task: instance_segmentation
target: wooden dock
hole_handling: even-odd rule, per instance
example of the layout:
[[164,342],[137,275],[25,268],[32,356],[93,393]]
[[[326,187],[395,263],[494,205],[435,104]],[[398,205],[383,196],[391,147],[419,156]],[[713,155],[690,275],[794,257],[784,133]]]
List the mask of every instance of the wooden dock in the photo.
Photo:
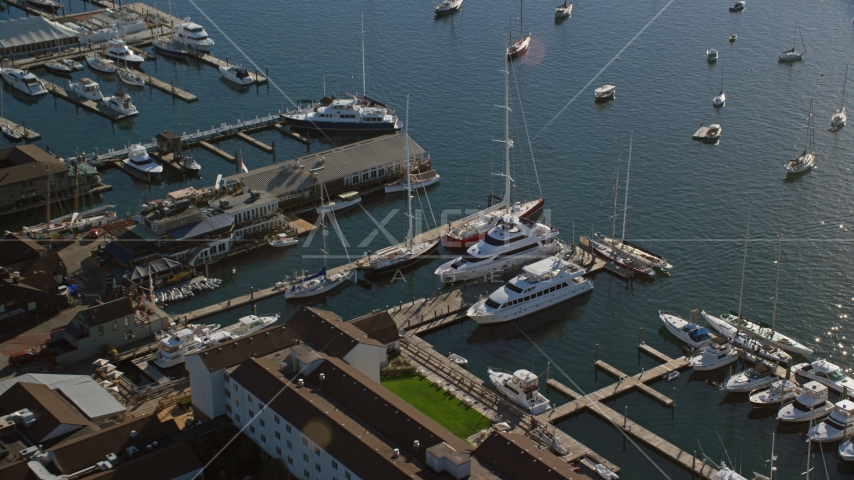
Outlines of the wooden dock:
[[4,125],[9,127],[12,130],[22,135],[27,142],[37,140],[41,138],[40,134],[30,129],[25,129],[24,127],[17,124],[7,119],[0,117],[0,125]]
[[203,148],[228,161],[232,163],[237,162],[234,156],[218,148],[211,144],[206,141],[199,141],[199,145]]
[[714,143],[718,141],[720,137],[720,132],[718,132],[718,138],[708,137],[708,135],[712,129],[709,127],[704,126],[704,124],[701,124],[696,132],[692,135],[692,139],[696,141],[700,141],[704,143]]
[[267,153],[273,153],[273,147],[262,142],[250,136],[243,132],[238,132],[237,137],[254,147],[255,147]]
[[146,83],[152,87],[174,96],[188,103],[194,102],[198,100],[198,97],[186,91],[174,86],[174,83],[168,83],[146,73],[142,74],[142,75]]
[[308,137],[295,132],[286,126],[277,123],[273,126],[281,133],[306,145],[310,144],[310,140]]
[[[208,53],[200,52],[200,55],[194,57],[205,63],[213,66],[217,68],[221,66],[227,67],[235,63],[220,59]],[[253,71],[247,68],[247,72],[255,84],[263,84],[268,81],[266,77],[257,73],[257,71]]]
[[24,11],[31,15],[36,16],[42,16],[48,19],[52,20],[60,16],[59,15],[53,14],[45,10],[42,10],[29,5],[26,0],[1,0],[7,5],[12,6],[19,9]]
[[44,79],[40,79],[44,84],[47,90],[54,95],[67,101],[75,104],[90,112],[94,113],[115,122],[129,118],[128,116],[114,111],[106,107],[101,108],[97,102],[67,92],[64,87],[52,83]]

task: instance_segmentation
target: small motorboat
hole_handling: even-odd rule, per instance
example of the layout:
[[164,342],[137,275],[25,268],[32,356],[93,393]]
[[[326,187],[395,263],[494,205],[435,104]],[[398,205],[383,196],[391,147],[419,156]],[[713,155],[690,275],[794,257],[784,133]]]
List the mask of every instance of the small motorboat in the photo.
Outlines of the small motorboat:
[[201,165],[191,156],[186,156],[179,160],[179,164],[183,170],[194,172],[199,172],[201,169]]
[[810,440],[820,442],[829,442],[847,439],[854,434],[854,402],[844,399],[837,403],[827,419],[809,429],[806,437]]
[[453,353],[449,353],[448,357],[451,362],[463,368],[467,368],[468,363],[467,359],[457,354]]
[[511,373],[501,369],[493,369],[489,366],[487,371],[489,378],[499,393],[506,397],[511,401],[521,407],[522,411],[534,415],[538,415],[548,410],[550,403],[549,399],[544,396],[538,391],[539,383],[539,379],[534,373],[524,369],[521,369]]
[[288,237],[285,233],[281,233],[276,236],[268,238],[267,242],[269,246],[274,247],[288,247],[297,245],[299,242],[298,238],[294,237]]
[[737,351],[733,348],[731,348],[726,338],[718,336],[713,338],[712,342],[708,344],[701,354],[693,356],[688,363],[695,371],[709,371],[729,365],[737,361],[739,357]]
[[826,386],[814,381],[805,384],[800,394],[796,397],[795,401],[782,407],[778,412],[777,419],[783,422],[803,422],[821,418],[831,413],[834,406],[833,402],[828,401],[828,389]]
[[854,444],[850,438],[840,444],[838,451],[839,456],[844,460],[842,461],[850,462],[854,461]]
[[707,131],[702,140],[705,143],[716,143],[721,139],[722,129],[720,124],[710,124]]
[[239,85],[248,85],[254,82],[248,71],[240,66],[232,65],[227,67],[223,66],[218,67],[223,78]]
[[438,17],[452,14],[460,10],[463,0],[443,0],[443,2],[434,8],[434,14]]
[[736,41],[738,37],[736,33],[731,33],[731,34],[729,37],[729,42],[734,42]]
[[746,393],[762,387],[770,385],[778,380],[774,373],[774,369],[764,363],[758,363],[753,367],[732,376],[726,380],[723,386],[728,392],[737,393]]
[[69,90],[73,93],[81,97],[94,101],[101,101],[104,97],[100,90],[99,84],[96,82],[88,78],[83,78],[78,82],[69,82]]
[[337,199],[331,199],[322,203],[323,204],[315,209],[318,214],[323,214],[347,208],[354,206],[362,201],[362,199],[358,192],[354,191],[339,194]]
[[565,18],[571,16],[573,5],[572,3],[567,4],[565,0],[563,5],[556,7],[555,12],[555,18]]
[[739,0],[737,3],[729,7],[729,11],[732,12],[740,12],[744,10],[746,5],[746,1],[744,0]]
[[144,87],[146,83],[144,77],[140,74],[134,71],[127,67],[117,70],[118,77],[122,83],[133,86]]
[[609,468],[601,464],[596,464],[594,468],[596,472],[602,479],[607,480],[619,480],[619,476]]
[[775,381],[769,386],[756,389],[750,392],[749,399],[754,408],[760,408],[778,406],[788,402],[796,398],[801,393],[801,388],[794,382],[785,379]]
[[82,63],[75,60],[69,58],[61,59],[61,63],[70,67],[75,71],[79,71],[84,69],[84,65]]
[[[440,176],[434,169],[429,171],[415,174],[411,174],[409,180],[411,189],[425,188],[436,183],[440,180]],[[384,189],[385,193],[405,192],[407,188],[405,177],[386,184],[385,184]]]
[[708,63],[716,63],[719,57],[719,52],[715,49],[710,49],[706,51],[707,59]]
[[672,371],[662,376],[662,379],[668,382],[672,381],[680,377],[680,372],[676,371]]
[[112,110],[126,116],[131,116],[136,115],[139,113],[137,109],[133,104],[130,96],[126,93],[116,93],[115,95],[103,98],[103,102]]
[[[694,349],[699,349],[703,348],[711,342],[714,337],[708,329],[697,324],[686,320],[677,315],[664,313],[659,310],[659,317],[669,332]],[[692,311],[692,318],[694,313]]]
[[595,102],[606,102],[615,98],[616,86],[612,85],[605,85],[594,90]]
[[46,70],[54,74],[70,76],[74,69],[70,66],[67,65],[60,60],[54,60],[44,64]]
[[90,68],[96,71],[104,73],[115,73],[117,69],[115,62],[109,59],[101,58],[93,56],[87,56],[86,61]]
[[823,384],[838,393],[842,393],[843,389],[847,389],[849,395],[854,395],[854,379],[848,377],[840,367],[824,359],[820,359],[809,363],[801,363],[793,366],[792,369],[796,376],[808,381],[815,381]]

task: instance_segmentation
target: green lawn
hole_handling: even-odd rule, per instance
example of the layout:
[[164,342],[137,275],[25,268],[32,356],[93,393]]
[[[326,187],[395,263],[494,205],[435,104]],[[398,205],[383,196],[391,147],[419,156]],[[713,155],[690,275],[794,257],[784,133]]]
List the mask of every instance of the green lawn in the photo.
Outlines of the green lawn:
[[382,379],[381,384],[423,413],[459,437],[464,440],[471,435],[490,425],[490,420],[472,408],[463,404],[461,400],[455,398],[427,379],[419,376],[401,376]]

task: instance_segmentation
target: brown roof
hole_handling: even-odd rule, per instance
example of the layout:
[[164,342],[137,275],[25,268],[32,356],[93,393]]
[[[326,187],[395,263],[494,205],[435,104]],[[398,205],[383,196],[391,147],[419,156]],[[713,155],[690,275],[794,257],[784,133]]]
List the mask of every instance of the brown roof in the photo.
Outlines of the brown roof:
[[41,256],[46,252],[46,248],[28,237],[12,233],[8,233],[2,240],[2,248],[0,248],[0,266],[7,266],[27,259]]
[[[20,262],[5,267],[12,272],[18,271],[20,275],[19,283],[35,288],[41,291],[49,290],[54,291],[60,284],[55,277],[56,274],[63,276],[67,276],[67,267],[57,253],[52,253],[45,256],[30,258]],[[12,278],[5,281],[12,283]]]
[[583,479],[590,478],[585,475],[573,472],[567,463],[548,451],[539,449],[537,445],[531,439],[519,434],[494,432],[474,450],[475,455],[491,464],[514,480],[526,480],[534,478],[547,480],[556,479]]
[[384,345],[371,338],[366,333],[352,324],[343,322],[339,316],[332,312],[311,307],[304,307],[286,322],[295,332],[317,346],[318,350],[335,357],[343,357],[348,353],[359,343],[380,346]]
[[358,423],[328,401],[320,393],[308,388],[298,388],[293,384],[287,385],[288,381],[281,373],[275,363],[269,360],[253,358],[244,362],[232,373],[231,377],[290,423],[316,443],[324,445],[324,449],[361,478],[395,479],[426,478],[431,477],[419,467],[403,458],[392,459],[394,446],[388,444],[368,432]]
[[90,327],[95,327],[101,325],[128,315],[134,315],[134,309],[130,297],[121,297],[121,298],[97,305],[94,305],[78,313],[77,317],[83,321]]
[[354,325],[367,334],[369,338],[376,340],[383,345],[387,345],[400,339],[400,334],[396,324],[386,309],[381,311],[360,317],[349,322]]
[[63,161],[34,145],[24,145],[0,150],[0,186],[47,177],[48,171],[51,175],[68,172],[68,168]]
[[224,342],[192,354],[200,356],[210,372],[214,372],[237,365],[250,358],[263,356],[292,346],[297,342],[289,325],[278,325],[265,328],[249,336],[235,339]]
[[160,448],[125,463],[119,463],[117,467],[85,478],[95,480],[108,480],[112,479],[123,480],[137,480],[170,479],[178,478],[202,468],[202,464],[190,444],[186,442],[181,442],[176,444]]
[[62,425],[78,425],[82,428],[87,426],[94,427],[82,414],[78,412],[57,393],[45,385],[32,383],[18,382],[0,395],[0,410],[6,414],[10,414],[25,408],[32,412],[36,420],[26,431],[27,436],[34,442],[40,442],[58,427]]

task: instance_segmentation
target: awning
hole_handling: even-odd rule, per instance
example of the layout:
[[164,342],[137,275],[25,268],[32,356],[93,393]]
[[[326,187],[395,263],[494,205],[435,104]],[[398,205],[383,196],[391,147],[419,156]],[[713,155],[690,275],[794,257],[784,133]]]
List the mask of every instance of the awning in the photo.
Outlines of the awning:
[[160,258],[142,265],[136,266],[131,277],[131,281],[136,281],[147,277],[150,273],[155,276],[159,276],[168,273],[177,273],[183,270],[182,264],[176,261],[170,259]]
[[0,23],[0,47],[5,48],[11,48],[18,47],[45,42],[55,42],[66,39],[80,37],[76,31],[58,23],[50,21],[40,16],[33,16],[24,19],[4,21]]

